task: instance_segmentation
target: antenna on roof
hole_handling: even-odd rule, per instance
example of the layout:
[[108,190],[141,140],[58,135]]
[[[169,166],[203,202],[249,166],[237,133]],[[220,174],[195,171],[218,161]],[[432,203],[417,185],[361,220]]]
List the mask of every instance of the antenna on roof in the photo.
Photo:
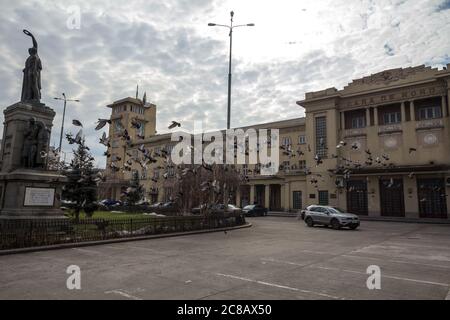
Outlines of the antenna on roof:
[[139,88],[137,84],[136,91],[136,99],[138,99]]
[[146,105],[146,93],[145,91],[143,97],[142,101],[144,106]]

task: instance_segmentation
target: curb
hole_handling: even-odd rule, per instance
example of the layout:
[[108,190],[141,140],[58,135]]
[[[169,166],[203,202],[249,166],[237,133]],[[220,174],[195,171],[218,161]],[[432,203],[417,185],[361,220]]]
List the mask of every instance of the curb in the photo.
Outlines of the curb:
[[[359,219],[362,221],[388,222],[411,223],[426,224],[449,225],[450,223],[450,219],[446,219],[438,220],[440,219],[432,220],[424,218],[422,219],[400,218],[378,217],[363,216],[359,216]],[[274,214],[268,213],[267,216],[278,217],[286,217],[295,218],[298,216],[296,215],[289,214],[287,213],[283,214],[283,213],[278,214],[278,213]]]
[[154,235],[134,237],[124,238],[93,241],[74,243],[68,243],[44,246],[13,249],[0,250],[0,256],[5,255],[24,253],[30,253],[40,251],[44,251],[64,249],[70,248],[92,246],[115,243],[155,239],[162,238],[182,236],[216,232],[236,230],[250,227],[253,225],[250,223],[243,224],[245,225],[223,228],[211,229],[172,233]]

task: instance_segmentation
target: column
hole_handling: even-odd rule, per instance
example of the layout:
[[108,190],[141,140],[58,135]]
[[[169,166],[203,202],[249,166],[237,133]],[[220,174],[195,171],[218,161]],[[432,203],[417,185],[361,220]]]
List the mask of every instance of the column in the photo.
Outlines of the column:
[[378,107],[376,107],[378,106],[374,107],[374,125],[377,126],[378,126]]
[[270,185],[268,184],[266,185],[265,186],[265,201],[264,205],[266,208],[270,208]]
[[284,197],[283,202],[284,200],[284,205],[285,211],[290,211],[291,207],[291,201],[290,196],[291,198],[290,184],[288,181],[284,186]]
[[366,127],[370,126],[370,108],[366,108]]
[[250,195],[249,204],[254,204],[255,200],[255,185],[250,185]]
[[406,120],[405,104],[403,100],[401,103],[401,122],[405,122]]
[[345,112],[341,112],[340,115],[341,113],[341,130],[345,130]]
[[414,102],[412,99],[410,102],[410,117],[411,121],[415,121],[415,109]]
[[443,117],[447,117],[448,115],[448,110],[446,104],[446,97],[444,95],[441,97],[441,101],[442,109]]

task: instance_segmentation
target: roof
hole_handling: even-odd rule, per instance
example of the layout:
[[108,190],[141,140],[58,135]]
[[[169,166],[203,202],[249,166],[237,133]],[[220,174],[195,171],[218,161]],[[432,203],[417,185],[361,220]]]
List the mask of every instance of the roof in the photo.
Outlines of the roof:
[[309,92],[305,93],[305,99],[295,102],[302,107],[305,103],[327,99],[336,98],[342,98],[376,92],[424,83],[428,83],[433,80],[450,77],[450,63],[441,70],[423,65],[413,67],[389,69],[357,79],[353,80],[341,90],[339,90],[333,87],[322,90]]
[[[130,103],[143,106],[143,101],[142,100],[130,97],[126,97],[126,98],[121,99],[113,102],[112,104],[106,106],[110,108],[116,105],[117,105],[125,103]],[[149,103],[147,102],[144,106],[144,107],[148,108],[156,105]]]

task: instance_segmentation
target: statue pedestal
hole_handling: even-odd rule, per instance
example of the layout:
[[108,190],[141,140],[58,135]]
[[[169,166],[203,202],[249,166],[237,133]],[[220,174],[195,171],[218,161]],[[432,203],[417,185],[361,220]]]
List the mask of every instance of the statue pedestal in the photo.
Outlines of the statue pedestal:
[[24,146],[27,142],[25,136],[29,126],[30,118],[34,118],[36,122],[50,130],[55,113],[52,109],[40,103],[33,103],[19,102],[8,107],[4,111],[5,120],[4,124],[2,145],[0,157],[1,162],[0,181],[0,219],[32,219],[57,218],[64,217],[60,207],[62,187],[68,179],[57,172],[46,170],[45,158],[40,157],[39,152],[48,150],[49,139],[44,139],[40,136],[34,137],[37,144],[36,155],[33,168],[24,168]]
[[64,218],[63,212],[60,208],[62,187],[68,178],[61,175],[56,172],[39,170],[25,169],[19,169],[9,173],[0,173],[0,219],[9,219],[58,218]]
[[[55,112],[44,104],[38,103],[29,104],[29,103],[19,102],[8,107],[4,111],[4,124],[2,145],[1,152],[1,172],[10,172],[16,169],[23,167],[22,160],[22,152],[24,144],[24,134],[27,128],[30,118],[34,118],[38,122],[44,124],[47,128],[51,130],[52,124],[55,114]],[[41,168],[44,169],[43,163]]]

